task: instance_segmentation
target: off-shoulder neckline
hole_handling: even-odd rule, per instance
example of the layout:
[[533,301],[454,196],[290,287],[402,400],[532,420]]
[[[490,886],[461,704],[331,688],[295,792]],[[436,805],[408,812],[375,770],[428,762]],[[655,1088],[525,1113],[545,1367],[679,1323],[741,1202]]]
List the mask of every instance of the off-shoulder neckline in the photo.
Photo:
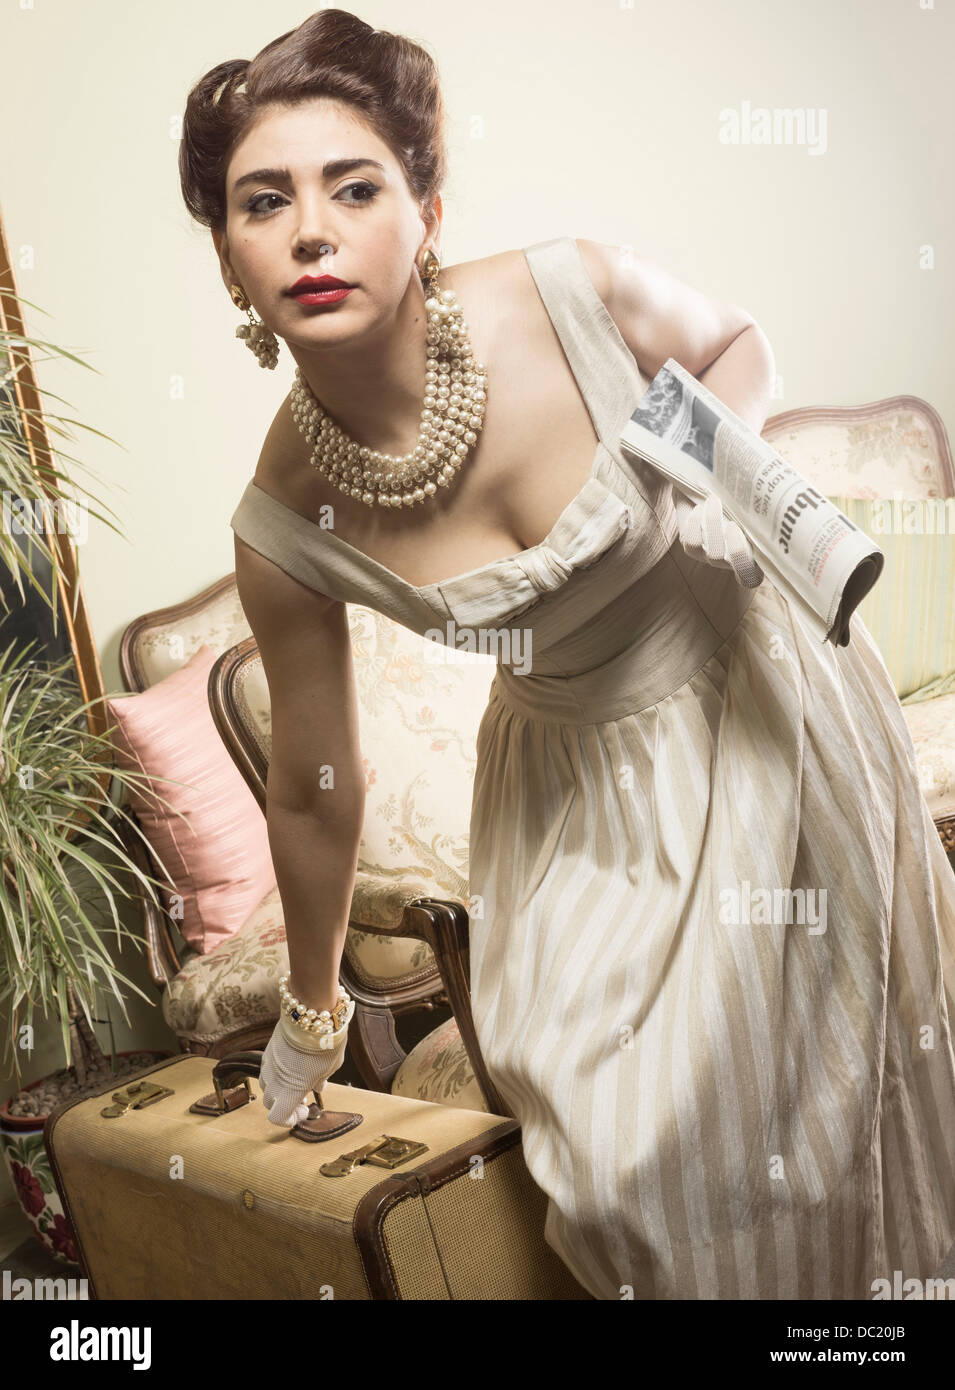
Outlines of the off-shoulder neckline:
[[550,548],[557,532],[564,529],[568,516],[579,507],[585,495],[589,492],[596,476],[597,466],[607,447],[600,441],[598,445],[587,478],[573,498],[568,503],[544,538],[533,545],[507,555],[493,559],[465,572],[424,585],[415,585],[336,534],[332,529],[324,527],[278,500],[253,480],[248,485],[268,499],[268,503],[280,509],[294,519],[293,523],[321,532],[324,543],[349,553],[357,562],[403,589],[422,597],[445,589],[460,582],[468,581],[488,571],[512,565],[526,557]]

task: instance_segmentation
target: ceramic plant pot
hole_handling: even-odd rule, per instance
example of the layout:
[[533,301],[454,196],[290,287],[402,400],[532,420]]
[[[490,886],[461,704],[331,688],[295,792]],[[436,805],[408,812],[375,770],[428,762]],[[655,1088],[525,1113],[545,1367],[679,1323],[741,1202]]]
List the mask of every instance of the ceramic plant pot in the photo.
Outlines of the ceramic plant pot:
[[[77,1265],[73,1231],[63,1211],[56,1188],[44,1139],[44,1116],[16,1116],[9,1112],[12,1097],[0,1107],[0,1148],[21,1206],[30,1221],[38,1240],[53,1257],[66,1264]],[[148,1052],[153,1062],[172,1055],[165,1051]],[[141,1055],[146,1050],[138,1050],[117,1054],[118,1058]],[[47,1078],[42,1078],[22,1090],[30,1091],[42,1086]],[[127,1077],[118,1077],[117,1086],[122,1085]]]

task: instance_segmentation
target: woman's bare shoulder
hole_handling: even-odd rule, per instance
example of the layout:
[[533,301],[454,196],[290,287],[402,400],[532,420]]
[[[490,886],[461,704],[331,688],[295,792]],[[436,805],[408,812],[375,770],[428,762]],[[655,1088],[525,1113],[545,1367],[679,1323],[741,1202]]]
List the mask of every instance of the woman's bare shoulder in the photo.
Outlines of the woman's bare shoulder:
[[500,326],[502,318],[511,319],[510,309],[519,311],[533,284],[528,265],[522,249],[515,248],[442,267],[439,283],[457,292],[471,327],[478,327],[480,321],[489,331]]
[[449,266],[441,279],[458,294],[468,321],[474,331],[473,339],[485,343],[488,352],[512,352],[520,345],[526,350],[537,336],[543,342],[549,334],[550,327],[547,315],[543,312],[539,290],[523,247],[516,247]]
[[442,267],[442,275],[447,274],[466,276],[470,278],[512,272],[522,266],[526,259],[522,248],[514,248],[493,253],[467,261],[463,261]]
[[[532,247],[519,247],[506,250],[449,267],[451,271],[472,274],[516,274],[522,276],[530,272],[525,252]],[[590,238],[572,237],[568,234],[557,234],[553,238],[543,239],[535,245],[550,241],[569,240],[575,243],[589,272],[601,278],[606,275],[607,256],[614,248]]]
[[[529,307],[540,303],[536,283],[523,247],[498,252],[449,267],[447,277],[451,286],[468,295],[472,305],[478,305],[498,322],[506,321],[509,332],[515,317],[523,318]],[[584,268],[601,300],[607,305],[610,293],[609,257],[613,248],[592,239],[566,236],[576,244]],[[565,239],[559,235],[552,240]]]

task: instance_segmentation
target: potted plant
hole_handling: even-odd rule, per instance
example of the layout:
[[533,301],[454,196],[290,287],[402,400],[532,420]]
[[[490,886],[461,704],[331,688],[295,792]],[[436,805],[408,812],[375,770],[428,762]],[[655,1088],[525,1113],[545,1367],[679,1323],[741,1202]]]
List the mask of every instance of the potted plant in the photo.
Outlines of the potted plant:
[[[54,661],[37,658],[35,642],[7,639],[0,655],[0,1035],[5,1077],[21,1081],[21,1061],[31,1055],[37,1023],[57,1019],[66,1066],[14,1094],[0,1109],[0,1146],[22,1205],[42,1243],[60,1260],[75,1260],[72,1234],[58,1201],[43,1140],[43,1119],[62,1100],[88,1093],[167,1054],[103,1052],[91,1025],[101,1021],[103,1001],[113,997],[128,1023],[125,990],[154,1003],[114,962],[125,941],[141,949],[139,938],[123,923],[118,900],[147,896],[160,906],[155,889],[161,882],[139,868],[131,837],[146,841],[135,819],[114,798],[114,791],[145,784],[158,802],[152,778],[116,767],[101,697],[83,702],[71,654]],[[55,631],[62,527],[55,536],[48,519],[78,505],[63,472],[55,466],[38,471],[26,445],[23,421],[61,435],[76,421],[25,407],[23,393],[12,390],[32,348],[46,349],[89,367],[69,352],[10,330],[6,317],[0,325],[0,486],[5,524],[15,512],[22,524],[0,526],[0,559],[23,601],[28,587],[50,605]],[[45,524],[32,528],[22,519],[40,516]]]

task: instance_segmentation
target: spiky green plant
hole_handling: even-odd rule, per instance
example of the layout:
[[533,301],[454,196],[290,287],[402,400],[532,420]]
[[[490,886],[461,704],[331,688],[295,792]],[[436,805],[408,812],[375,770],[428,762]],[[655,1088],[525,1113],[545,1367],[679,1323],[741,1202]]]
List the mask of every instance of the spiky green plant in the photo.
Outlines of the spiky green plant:
[[110,798],[110,782],[148,793],[155,801],[162,802],[147,774],[110,766],[113,752],[109,733],[92,733],[85,715],[90,703],[79,703],[71,656],[49,664],[28,659],[25,648],[0,653],[0,1015],[5,1020],[3,1057],[19,1080],[20,1029],[34,1026],[34,1015],[59,1018],[64,1052],[82,1085],[90,1059],[101,1055],[91,1026],[100,990],[112,995],[129,1021],[121,985],[148,1000],[148,996],[118,968],[104,934],[103,919],[121,951],[124,940],[141,949],[141,939],[124,925],[118,900],[147,896],[159,905],[156,889],[163,881],[141,871],[130,852],[130,835],[147,843],[133,816]]
[[[49,543],[43,531],[56,531],[55,520],[80,503],[96,518],[120,536],[123,532],[108,518],[117,514],[59,466],[68,463],[72,471],[96,476],[87,465],[52,442],[56,439],[71,439],[74,426],[120,447],[117,441],[72,416],[60,414],[43,404],[39,409],[26,403],[25,396],[35,390],[38,397],[68,405],[60,396],[37,385],[28,392],[21,378],[29,364],[64,359],[100,375],[95,366],[54,343],[20,334],[0,323],[0,497],[15,498],[28,517],[38,511],[47,521],[47,527],[30,528],[28,550],[22,549],[11,526],[0,526],[0,565],[7,571],[23,602],[25,580],[51,609],[54,633],[58,618],[56,597],[59,590],[59,558],[57,546]],[[49,590],[37,568],[34,551],[52,568],[53,581]],[[40,441],[50,441],[49,460],[42,456],[47,450],[28,447],[24,426]],[[46,313],[30,301],[17,296],[17,302]],[[0,587],[0,607],[7,608],[5,597]],[[80,596],[77,584],[73,601]]]
[[[146,897],[159,904],[156,890],[163,882],[140,869],[130,845],[134,836],[147,843],[134,817],[112,799],[114,791],[139,787],[157,804],[167,805],[154,783],[170,780],[116,767],[109,731],[93,733],[88,712],[95,701],[82,702],[71,655],[57,662],[42,662],[29,655],[33,642],[0,651],[0,1029],[4,1070],[20,1081],[20,1059],[37,1019],[59,1019],[65,1057],[83,1085],[90,1061],[103,1056],[92,1028],[100,997],[113,995],[128,1022],[124,988],[154,1003],[114,962],[112,953],[128,942],[141,950],[141,939],[124,925],[117,900]],[[51,515],[82,498],[90,513],[119,535],[123,534],[97,507],[97,498],[70,478],[60,464],[90,473],[85,464],[53,445],[53,438],[70,438],[74,425],[112,443],[117,442],[71,417],[26,405],[34,390],[21,376],[32,355],[42,362],[58,357],[95,371],[95,367],[57,345],[9,330],[7,317],[0,324],[0,492],[31,514],[38,511],[46,524],[27,528],[29,544],[22,547],[11,525],[0,526],[0,570],[7,569],[23,603],[25,580],[51,609],[55,633],[60,589],[58,546],[47,541]],[[37,565],[38,555],[52,568],[52,584]],[[61,398],[36,386],[37,395],[58,403]],[[24,428],[35,435],[32,457]],[[0,609],[9,610],[0,588]]]

